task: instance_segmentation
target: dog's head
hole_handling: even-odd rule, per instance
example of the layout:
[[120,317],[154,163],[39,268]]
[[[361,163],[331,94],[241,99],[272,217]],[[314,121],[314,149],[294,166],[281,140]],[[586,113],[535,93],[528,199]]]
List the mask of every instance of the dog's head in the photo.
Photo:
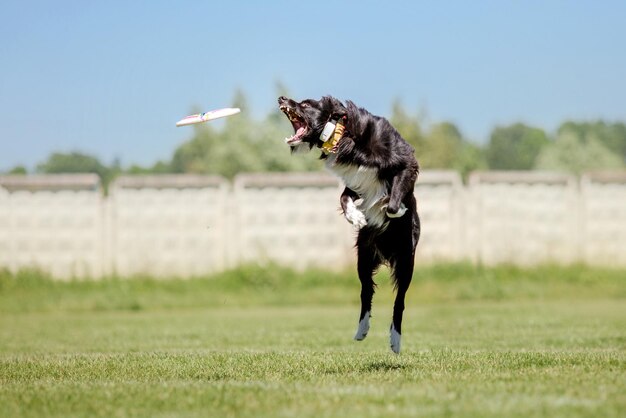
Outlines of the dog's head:
[[300,102],[281,96],[278,100],[279,107],[289,119],[292,124],[294,131],[293,135],[285,139],[286,143],[293,149],[306,149],[308,144],[308,151],[315,146],[320,147],[324,144],[320,137],[325,125],[332,119],[339,119],[346,115],[347,111],[344,105],[338,100],[330,96],[324,96],[319,100],[307,99]]

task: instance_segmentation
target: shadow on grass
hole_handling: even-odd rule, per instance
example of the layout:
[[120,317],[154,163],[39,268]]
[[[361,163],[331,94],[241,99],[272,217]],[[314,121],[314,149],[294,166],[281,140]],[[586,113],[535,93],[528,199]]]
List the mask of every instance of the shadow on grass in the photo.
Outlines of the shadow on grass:
[[369,373],[382,372],[387,372],[401,370],[405,369],[407,367],[406,365],[391,361],[374,361],[363,365],[360,371]]

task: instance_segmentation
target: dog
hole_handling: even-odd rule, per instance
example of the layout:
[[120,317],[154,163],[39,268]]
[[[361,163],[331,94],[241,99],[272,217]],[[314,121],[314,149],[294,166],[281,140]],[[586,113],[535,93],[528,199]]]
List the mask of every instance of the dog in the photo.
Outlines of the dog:
[[279,109],[289,118],[295,133],[284,140],[294,153],[310,151],[315,148],[320,149],[326,168],[339,177],[345,186],[340,198],[341,209],[346,219],[359,230],[356,241],[358,274],[361,284],[361,308],[357,330],[354,339],[360,341],[366,337],[370,326],[372,300],[376,285],[373,276],[382,263],[388,264],[392,271],[392,277],[396,293],[390,330],[390,347],[397,355],[400,351],[403,312],[405,307],[405,296],[412,279],[416,246],[420,235],[420,221],[413,192],[419,172],[419,165],[414,155],[414,150],[393,127],[387,119],[372,114],[350,101],[343,102],[331,96],[325,96],[318,100],[307,99],[300,102],[281,96],[278,100]]

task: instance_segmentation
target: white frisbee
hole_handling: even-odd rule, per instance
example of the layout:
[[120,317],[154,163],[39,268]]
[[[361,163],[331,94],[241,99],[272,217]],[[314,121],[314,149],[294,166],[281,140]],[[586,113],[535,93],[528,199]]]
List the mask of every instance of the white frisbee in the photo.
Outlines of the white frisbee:
[[216,119],[229,116],[236,114],[240,112],[240,108],[223,108],[198,114],[190,115],[182,119],[176,123],[177,127],[200,123],[201,123]]

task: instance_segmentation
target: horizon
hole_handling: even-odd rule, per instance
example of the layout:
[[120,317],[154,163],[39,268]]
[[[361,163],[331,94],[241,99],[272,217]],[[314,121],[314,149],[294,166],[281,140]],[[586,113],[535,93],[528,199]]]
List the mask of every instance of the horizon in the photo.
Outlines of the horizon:
[[331,94],[343,100],[349,99],[378,115],[389,117],[393,100],[400,100],[409,113],[425,112],[430,122],[447,121],[454,123],[468,140],[484,145],[493,127],[521,122],[552,133],[565,120],[618,122],[626,120],[626,56],[620,53],[625,35],[626,4],[617,1],[568,3],[564,1],[523,4],[486,1],[471,5],[458,2],[436,5],[420,2],[378,6],[372,2],[318,3],[309,9],[282,1],[265,4],[225,3],[217,6],[160,2],[90,4],[74,1],[56,3],[36,2],[26,10],[21,2],[9,1],[2,6],[0,32],[7,41],[0,50],[4,64],[0,70],[0,142],[0,172],[22,164],[31,170],[53,152],[81,152],[95,156],[105,164],[119,158],[124,166],[149,165],[171,157],[176,147],[192,137],[192,130],[175,127],[175,123],[196,107],[203,111],[230,106],[238,88],[246,94],[252,119],[261,119],[275,107],[276,83],[282,83],[293,97],[301,99]]

